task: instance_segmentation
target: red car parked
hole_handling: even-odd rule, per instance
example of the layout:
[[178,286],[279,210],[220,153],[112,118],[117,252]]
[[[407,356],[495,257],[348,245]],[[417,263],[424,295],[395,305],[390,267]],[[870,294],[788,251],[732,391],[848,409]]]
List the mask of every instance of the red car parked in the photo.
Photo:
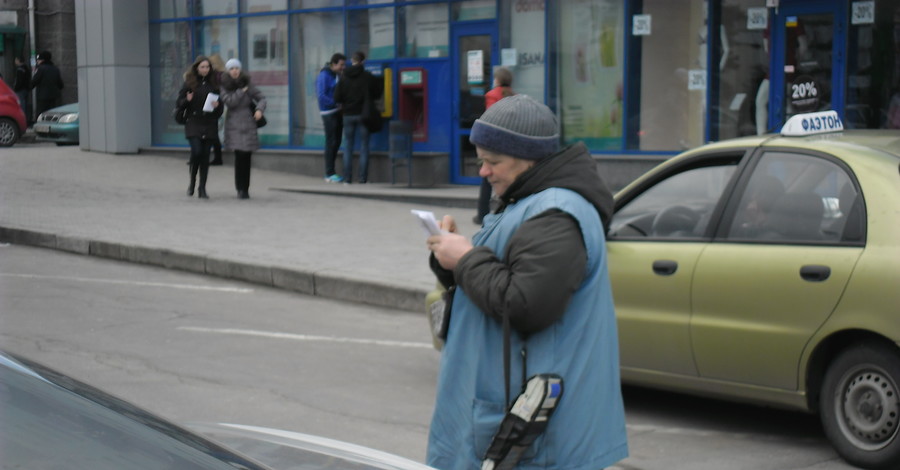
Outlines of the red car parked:
[[0,79],[0,147],[9,147],[16,143],[21,135],[25,132],[27,125],[26,118],[22,110],[17,96],[11,88],[4,82]]

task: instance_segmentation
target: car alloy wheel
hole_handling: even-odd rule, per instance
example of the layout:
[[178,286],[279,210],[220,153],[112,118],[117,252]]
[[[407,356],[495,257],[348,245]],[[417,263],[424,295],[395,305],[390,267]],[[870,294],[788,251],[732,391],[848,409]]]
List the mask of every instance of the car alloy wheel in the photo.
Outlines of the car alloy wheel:
[[0,146],[7,147],[11,146],[16,143],[19,137],[19,131],[17,125],[11,120],[7,118],[0,118]]
[[854,347],[840,354],[826,373],[821,396],[821,418],[826,434],[840,455],[849,462],[860,467],[874,469],[900,468],[900,355],[893,346],[874,344]]

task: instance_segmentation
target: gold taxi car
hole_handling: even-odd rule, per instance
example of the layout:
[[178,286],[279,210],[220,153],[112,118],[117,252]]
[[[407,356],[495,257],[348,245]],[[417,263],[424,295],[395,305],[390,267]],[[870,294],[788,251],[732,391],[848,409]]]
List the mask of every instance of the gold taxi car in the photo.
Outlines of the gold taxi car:
[[900,468],[900,130],[845,130],[835,112],[822,112],[791,117],[780,134],[749,137],[709,144],[676,156],[639,178],[616,195],[616,208],[608,238],[608,262],[618,317],[623,381],[632,384],[817,413],[832,445],[847,462],[865,468]]

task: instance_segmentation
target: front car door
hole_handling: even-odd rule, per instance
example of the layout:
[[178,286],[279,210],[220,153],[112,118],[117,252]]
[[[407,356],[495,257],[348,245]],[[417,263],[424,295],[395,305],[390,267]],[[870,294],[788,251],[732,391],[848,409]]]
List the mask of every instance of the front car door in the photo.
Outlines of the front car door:
[[608,238],[608,261],[617,313],[623,376],[633,382],[649,379],[658,380],[660,373],[673,379],[681,376],[696,377],[697,371],[693,360],[690,335],[691,303],[690,295],[696,263],[709,244],[713,217],[741,157],[739,153],[728,155],[706,155],[663,173],[649,186],[619,199]]

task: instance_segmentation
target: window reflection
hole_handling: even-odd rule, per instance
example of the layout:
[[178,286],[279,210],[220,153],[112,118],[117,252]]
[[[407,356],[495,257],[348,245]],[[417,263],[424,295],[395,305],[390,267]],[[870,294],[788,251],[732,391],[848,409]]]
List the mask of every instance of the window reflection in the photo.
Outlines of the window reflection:
[[[755,0],[725,0],[722,5],[721,24],[718,34],[718,42],[710,44],[709,48],[713,55],[713,63],[718,66],[719,77],[716,82],[718,86],[717,101],[710,110],[711,116],[711,140],[718,140],[756,134],[767,129],[765,107],[768,101],[768,56],[765,38],[767,10],[760,7]],[[748,10],[760,15],[760,20],[748,27]],[[757,102],[757,96],[761,92],[763,96]],[[758,105],[760,113],[756,112]]]
[[639,80],[632,96],[640,102],[640,112],[629,125],[629,147],[641,150],[684,150],[701,145],[704,141],[706,79],[707,75],[705,47],[708,28],[706,22],[707,6],[704,0],[691,0],[684,2],[672,2],[668,0],[644,0],[641,14],[646,15],[655,20],[650,23],[650,34],[635,36],[640,42],[641,57],[635,59],[640,61],[641,66]]
[[347,16],[348,38],[347,50],[351,55],[353,51],[361,51],[365,53],[368,60],[381,60],[394,58],[394,8],[390,7],[348,11]]
[[194,16],[208,16],[234,14],[238,12],[237,6],[238,2],[237,0],[194,0]]
[[[570,26],[560,30],[559,74],[562,85],[560,92],[560,112],[564,142],[584,141],[592,150],[620,149],[622,145],[623,81],[623,39],[625,32],[623,21],[624,12],[621,2],[613,0],[596,0],[592,2],[563,2],[559,4],[561,22]],[[521,91],[520,75],[524,82],[525,74],[516,74],[516,87]]]
[[446,57],[449,53],[449,34],[448,11],[446,4],[428,4],[426,5],[413,5],[401,7],[399,12],[401,37],[399,47],[399,56],[404,57]]
[[261,145],[287,145],[289,140],[289,85],[287,36],[288,32],[286,15],[248,17],[241,23],[245,40],[244,50],[247,57],[243,64],[245,70],[249,72],[255,84],[267,98],[267,119],[270,124],[260,130]]
[[454,21],[466,21],[492,19],[496,18],[497,5],[495,0],[467,0],[460,2],[454,2],[452,5],[452,17]]
[[150,19],[163,19],[180,18],[189,16],[188,6],[188,2],[175,2],[159,0],[152,0],[150,6]]
[[291,0],[290,4],[292,9],[313,8],[338,7],[343,5],[345,3],[341,0]]
[[286,10],[288,5],[288,0],[241,0],[242,7],[242,11],[248,13],[254,13],[276,11]]
[[195,48],[196,55],[205,55],[209,57],[215,69],[220,72],[224,72],[224,64],[229,58],[238,58],[238,24],[236,19],[218,19],[204,21],[198,25],[198,36]]
[[183,75],[192,62],[192,57],[189,25],[185,22],[171,22],[151,25],[150,32],[151,55],[156,58],[151,64],[151,88],[153,95],[151,102],[154,107],[152,133],[154,143],[166,145],[185,145],[184,128],[173,121],[171,114],[179,91],[183,83]]
[[343,37],[343,18],[341,12],[315,12],[292,15],[292,44],[301,45],[303,53],[293,56],[291,75],[293,87],[291,111],[291,137],[291,145],[325,147],[325,133],[317,102],[315,83],[318,75],[334,53],[343,53],[341,42],[334,39]]

